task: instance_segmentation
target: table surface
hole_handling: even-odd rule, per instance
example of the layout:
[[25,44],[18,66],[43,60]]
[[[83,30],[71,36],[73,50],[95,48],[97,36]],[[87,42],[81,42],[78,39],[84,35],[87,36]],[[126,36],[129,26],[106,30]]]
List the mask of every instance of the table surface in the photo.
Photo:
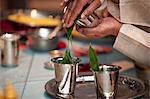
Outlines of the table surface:
[[[17,91],[19,98],[20,99],[51,99],[51,97],[46,94],[44,87],[47,81],[48,81],[54,78],[55,77],[54,72],[54,70],[49,70],[44,68],[44,62],[49,61],[52,57],[46,52],[37,52],[31,50],[31,49],[28,49],[24,50],[20,50],[19,61],[19,65],[16,67],[12,68],[8,68],[0,66],[0,89],[2,89],[7,80],[11,80],[12,81],[14,86]],[[114,50],[110,53],[106,54],[102,54],[100,55],[100,59],[101,63],[110,64],[115,61],[117,61],[126,60],[131,61],[129,58],[123,55],[115,50]],[[124,75],[132,76],[138,78],[143,78],[149,90],[149,85],[150,75],[149,71],[147,74],[143,73],[142,72],[143,76],[138,72],[137,72],[136,68],[132,67],[134,68],[128,68],[130,69],[121,72],[121,74],[126,74]],[[81,57],[82,63],[86,63],[88,61],[88,57]],[[110,42],[100,41],[103,45],[104,42],[105,44]],[[149,91],[148,89],[146,97],[150,96],[149,95]],[[112,42],[111,44],[108,44],[108,46],[112,46]],[[78,39],[77,43],[81,43]],[[82,42],[83,45],[85,43],[83,42]]]

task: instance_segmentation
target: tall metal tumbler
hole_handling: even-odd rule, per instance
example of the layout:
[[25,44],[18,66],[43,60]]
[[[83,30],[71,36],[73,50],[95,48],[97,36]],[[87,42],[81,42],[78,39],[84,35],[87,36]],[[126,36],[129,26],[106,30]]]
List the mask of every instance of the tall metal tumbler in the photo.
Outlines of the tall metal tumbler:
[[76,69],[77,71],[76,66],[77,68],[79,61],[80,63],[80,59],[78,58],[77,58],[73,61],[75,61],[75,64],[62,64],[58,62],[60,61],[64,58],[60,57],[57,57],[50,60],[53,62],[55,70],[55,77],[57,85],[56,84],[57,88],[57,96],[65,98],[69,98],[71,94],[72,95],[74,94],[76,79],[76,71],[77,73]]
[[1,49],[1,64],[2,66],[11,67],[19,65],[18,64],[19,49],[19,46],[18,41],[19,37],[17,35],[11,34],[5,33],[7,34],[3,34],[0,39],[0,43],[1,47],[0,45]]
[[101,71],[96,72],[98,71],[93,71],[94,73],[95,79],[95,83],[96,89],[97,99],[115,99],[115,97],[117,89],[117,82],[119,74],[119,70],[122,68],[118,66],[108,65],[101,65],[99,66],[100,70]]

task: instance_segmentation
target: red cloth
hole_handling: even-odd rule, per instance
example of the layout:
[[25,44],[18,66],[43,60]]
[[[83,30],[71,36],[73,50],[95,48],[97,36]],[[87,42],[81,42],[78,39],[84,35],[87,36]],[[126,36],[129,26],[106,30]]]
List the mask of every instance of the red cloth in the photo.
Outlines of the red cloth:
[[[89,46],[84,45],[86,46],[82,46],[74,45],[73,48],[74,55],[78,57],[83,56],[89,55],[88,54]],[[97,54],[102,53],[108,53],[112,51],[112,48],[107,46],[102,45],[104,46],[100,45],[96,45],[98,46],[94,46],[94,50],[95,49]]]
[[8,20],[1,20],[0,23],[0,29],[4,32],[15,32],[22,31],[26,31],[31,28],[31,27],[21,24],[16,23]]

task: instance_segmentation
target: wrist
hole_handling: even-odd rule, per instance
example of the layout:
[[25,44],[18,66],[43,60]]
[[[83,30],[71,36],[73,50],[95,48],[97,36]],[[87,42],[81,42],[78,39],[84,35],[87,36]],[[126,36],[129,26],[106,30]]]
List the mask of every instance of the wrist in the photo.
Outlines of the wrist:
[[119,32],[122,25],[122,23],[118,22],[116,26],[115,33],[114,31],[113,36],[117,36]]

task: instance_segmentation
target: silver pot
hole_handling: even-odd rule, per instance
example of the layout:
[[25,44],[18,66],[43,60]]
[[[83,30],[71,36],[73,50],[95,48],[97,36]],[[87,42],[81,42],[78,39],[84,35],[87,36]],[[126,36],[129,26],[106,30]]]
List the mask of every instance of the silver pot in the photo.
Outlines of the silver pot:
[[32,41],[33,42],[28,45],[34,50],[41,51],[49,51],[54,49],[57,48],[58,38],[57,36],[54,37],[50,39],[48,36],[49,36],[49,35],[52,31],[52,29],[44,28],[38,28],[40,29],[36,29],[34,32],[34,33],[31,34]]

